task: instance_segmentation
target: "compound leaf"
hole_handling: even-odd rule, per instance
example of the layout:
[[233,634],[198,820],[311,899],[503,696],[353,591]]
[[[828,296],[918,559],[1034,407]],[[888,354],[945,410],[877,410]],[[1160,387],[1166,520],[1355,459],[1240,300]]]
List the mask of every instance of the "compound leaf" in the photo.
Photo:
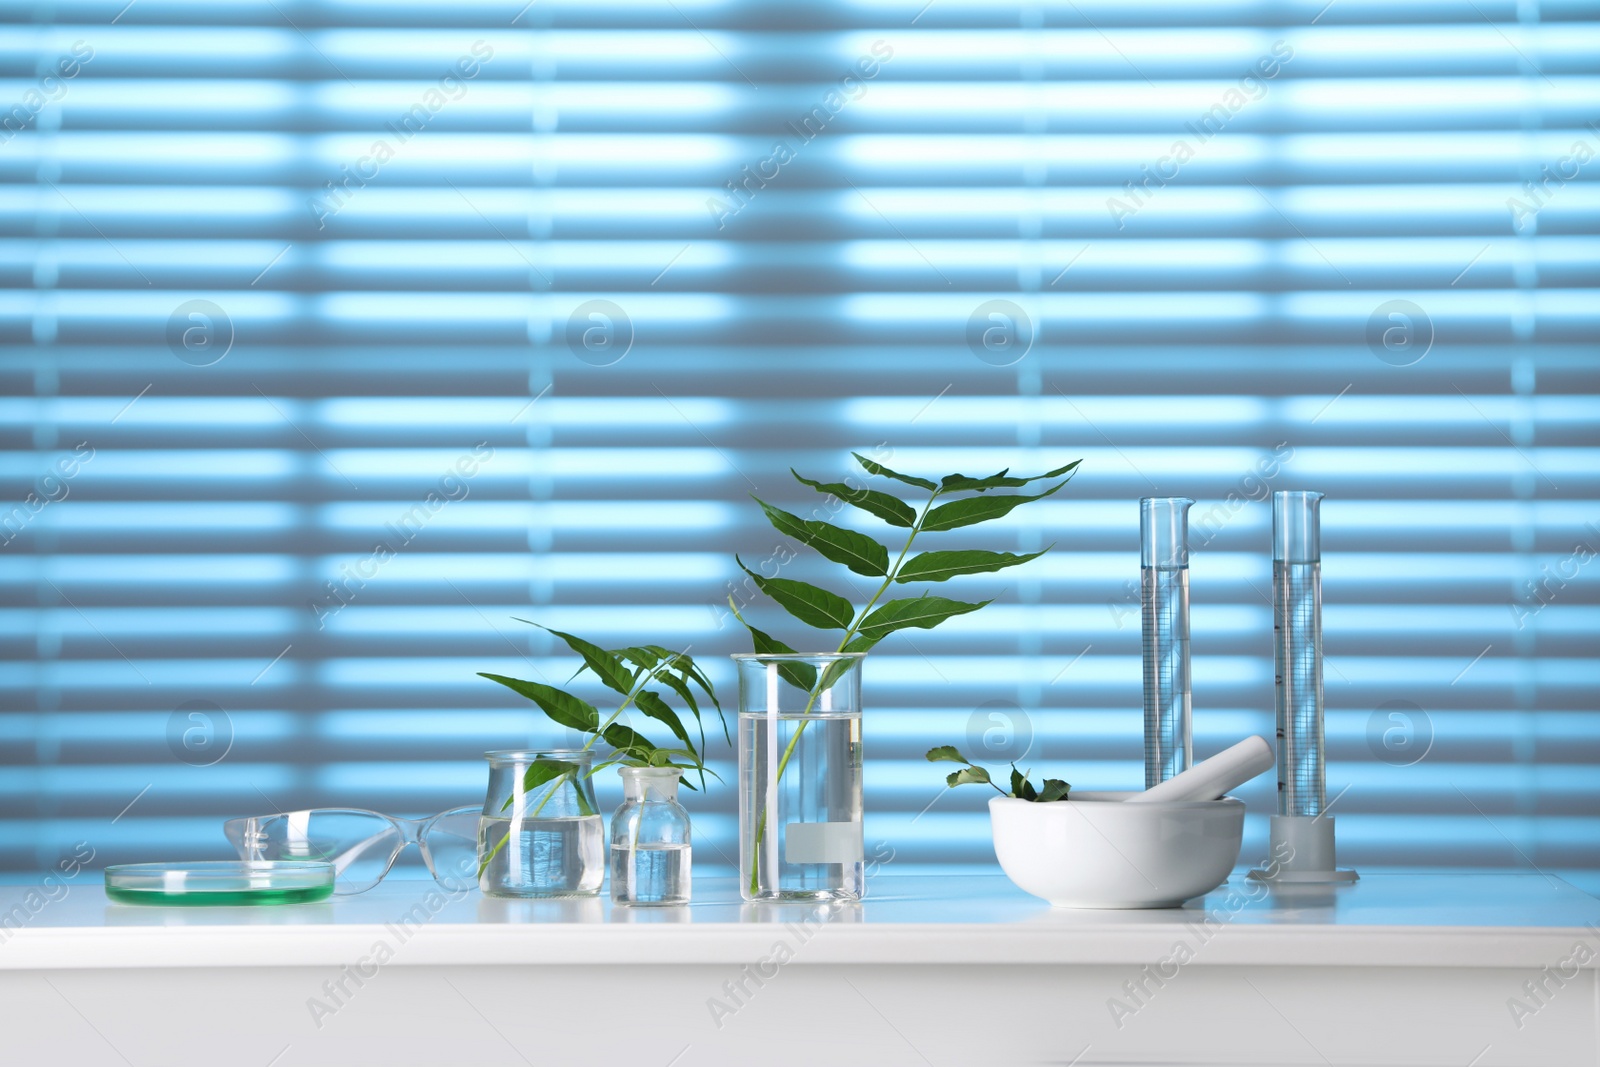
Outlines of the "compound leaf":
[[791,469],[791,473],[802,483],[811,487],[819,492],[835,496],[846,503],[872,514],[896,527],[910,528],[916,523],[916,513],[912,508],[897,498],[879,491],[863,488],[853,488],[843,483],[825,483],[806,478]]
[[848,629],[855,611],[848,601],[834,593],[806,583],[790,579],[762,577],[743,565],[736,556],[736,560],[760,589],[793,616],[808,625],[821,629]]
[[961,575],[992,572],[1026,563],[1045,553],[1046,549],[1035,553],[1019,554],[981,550],[935,551],[921,553],[907,561],[897,572],[895,581],[901,583],[916,581],[937,582]]
[[975,524],[1004,516],[1017,506],[1053,495],[1067,482],[1063,481],[1037,495],[1014,494],[970,497],[942,504],[930,510],[925,517],[921,529],[930,532],[943,531]]
[[856,573],[868,576],[885,576],[888,568],[888,549],[866,535],[817,520],[804,519],[755,498],[775,528],[807,545],[829,560],[843,565]]
[[862,634],[878,640],[889,633],[906,628],[919,628],[930,629],[949,618],[981,609],[990,602],[968,603],[935,596],[893,600],[883,604],[866,617],[859,629]]
[[883,476],[910,485],[929,490],[934,490],[940,488],[938,484],[928,479],[902,474],[852,451],[852,455],[863,468],[870,474]]
[[594,706],[559,689],[540,683],[516,679],[479,671],[479,675],[513,690],[536,703],[548,717],[559,724],[584,733],[596,733],[599,727],[600,717]]

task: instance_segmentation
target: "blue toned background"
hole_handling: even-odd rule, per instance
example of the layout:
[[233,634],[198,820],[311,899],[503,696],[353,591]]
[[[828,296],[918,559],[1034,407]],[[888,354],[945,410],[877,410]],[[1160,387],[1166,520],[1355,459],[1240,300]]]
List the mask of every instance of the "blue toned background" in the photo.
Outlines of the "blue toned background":
[[[748,647],[720,609],[739,551],[759,559],[778,541],[748,496],[805,504],[787,468],[834,479],[854,447],[916,473],[1085,465],[1063,493],[946,544],[1054,552],[1002,579],[961,579],[951,595],[999,599],[981,614],[887,639],[866,670],[869,852],[904,869],[993,863],[980,790],[949,792],[920,754],[935,742],[1006,754],[1086,788],[1136,788],[1141,780],[1137,498],[1192,495],[1195,754],[1272,729],[1269,491],[1323,489],[1329,778],[1343,860],[1360,868],[1454,866],[1549,870],[1600,890],[1600,300],[1600,9],[1575,2],[1043,3],[671,3],[62,1],[0,4],[0,482],[0,761],[0,868],[25,878],[89,841],[99,862],[225,855],[221,819],[279,808],[342,804],[421,814],[481,798],[484,749],[559,740],[536,713],[474,671],[563,679],[575,664],[516,614],[601,640],[690,646],[734,699],[725,653]],[[717,866],[735,851],[732,785],[695,802],[699,866]],[[1263,855],[1271,776],[1250,784],[1245,862]],[[795,577],[838,580],[802,558]]]

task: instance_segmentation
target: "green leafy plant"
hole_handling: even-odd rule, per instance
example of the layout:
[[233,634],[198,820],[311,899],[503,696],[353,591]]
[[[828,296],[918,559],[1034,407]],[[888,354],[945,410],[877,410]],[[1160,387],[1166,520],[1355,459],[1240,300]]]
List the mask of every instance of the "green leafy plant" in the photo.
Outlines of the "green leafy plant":
[[[860,576],[881,580],[862,608],[832,590],[792,579],[757,574],[735,557],[756,588],[802,624],[828,632],[835,652],[866,652],[894,631],[910,628],[931,629],[950,618],[982,609],[991,601],[967,602],[928,594],[883,600],[893,586],[941,582],[960,576],[995,572],[1023,564],[1050,550],[1022,554],[974,549],[910,552],[920,535],[959,529],[1003,517],[1022,505],[1052,496],[1064,486],[1081,461],[1075,461],[1036,476],[1016,476],[1007,469],[983,478],[951,473],[938,480],[899,473],[858,453],[851,453],[867,474],[927,492],[915,506],[886,491],[836,482],[821,482],[790,471],[800,483],[907,532],[897,554],[868,535],[820,520],[803,518],[756,498],[773,527]],[[829,667],[820,678],[809,664],[781,664],[779,673],[788,683],[811,693],[806,712],[850,665],[845,661]],[[794,653],[795,649],[746,621],[732,597],[728,599],[734,615],[748,629],[756,653]],[[751,893],[759,892],[759,849],[766,827],[763,807],[752,840]],[[807,722],[800,722],[780,758],[775,778],[781,779]],[[1058,478],[1062,479],[1034,494],[992,492]]]
[[1013,763],[1010,770],[1010,793],[994,783],[988,770],[967,760],[955,747],[946,745],[933,748],[926,753],[926,759],[931,762],[949,761],[963,764],[962,769],[950,773],[945,780],[950,788],[966,784],[988,784],[1003,796],[1008,796],[1028,801],[1044,802],[1069,800],[1070,784],[1060,779],[1043,779],[1043,788],[1035,788],[1024,772],[1020,772]]
[[[560,639],[584,661],[567,683],[588,672],[622,698],[604,720],[596,706],[555,686],[484,672],[478,674],[531,700],[553,722],[589,736],[581,750],[588,751],[603,739],[611,753],[589,771],[590,776],[608,766],[671,767],[696,774],[703,789],[708,771],[704,760],[705,736],[700,699],[708,699],[721,721],[725,739],[731,743],[725,716],[707,677],[689,655],[654,644],[608,650],[573,634],[541,627]],[[523,791],[530,793],[547,785],[548,791],[529,815],[534,818],[565,783],[573,786],[581,815],[595,815],[578,784],[580,765],[569,761],[541,757],[524,771]],[[666,726],[677,744],[659,745],[618,720],[631,709]],[[699,743],[660,690],[656,685],[677,695],[693,720]],[[480,860],[479,876],[507,839]],[[682,784],[691,790],[697,787],[685,777]]]

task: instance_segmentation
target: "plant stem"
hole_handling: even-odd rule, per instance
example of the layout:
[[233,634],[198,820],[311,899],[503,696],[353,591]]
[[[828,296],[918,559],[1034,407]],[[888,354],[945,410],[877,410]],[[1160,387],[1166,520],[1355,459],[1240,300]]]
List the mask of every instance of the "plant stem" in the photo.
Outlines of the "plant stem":
[[[834,653],[842,653],[869,613],[895,579],[929,510],[941,491],[937,487],[924,505],[894,563],[888,568],[884,581],[853,620]],[[822,690],[821,682],[823,675],[819,675],[818,688],[811,692],[800,721],[780,758],[776,772],[768,787],[775,790],[810,719],[803,717],[809,715]],[[750,892],[754,896],[759,892],[759,850],[766,828],[767,807],[763,804],[752,843]]]

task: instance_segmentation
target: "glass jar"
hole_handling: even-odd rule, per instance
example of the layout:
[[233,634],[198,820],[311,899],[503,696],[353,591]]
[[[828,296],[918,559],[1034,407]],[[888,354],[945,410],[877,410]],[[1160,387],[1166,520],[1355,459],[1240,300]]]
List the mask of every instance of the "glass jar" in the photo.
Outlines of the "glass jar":
[[860,900],[864,890],[860,667],[866,653],[770,654],[735,654],[739,677],[738,760],[740,804],[740,891],[745,900]]
[[604,878],[603,825],[596,806],[591,773],[594,753],[583,750],[516,750],[485,753],[490,766],[488,790],[478,830],[478,884],[485,894],[503,897],[560,897],[598,894]]
[[612,817],[610,832],[611,899],[618,904],[645,906],[685,904],[690,900],[691,866],[690,818],[677,799],[681,771],[674,768],[640,767],[619,767],[625,798]]

